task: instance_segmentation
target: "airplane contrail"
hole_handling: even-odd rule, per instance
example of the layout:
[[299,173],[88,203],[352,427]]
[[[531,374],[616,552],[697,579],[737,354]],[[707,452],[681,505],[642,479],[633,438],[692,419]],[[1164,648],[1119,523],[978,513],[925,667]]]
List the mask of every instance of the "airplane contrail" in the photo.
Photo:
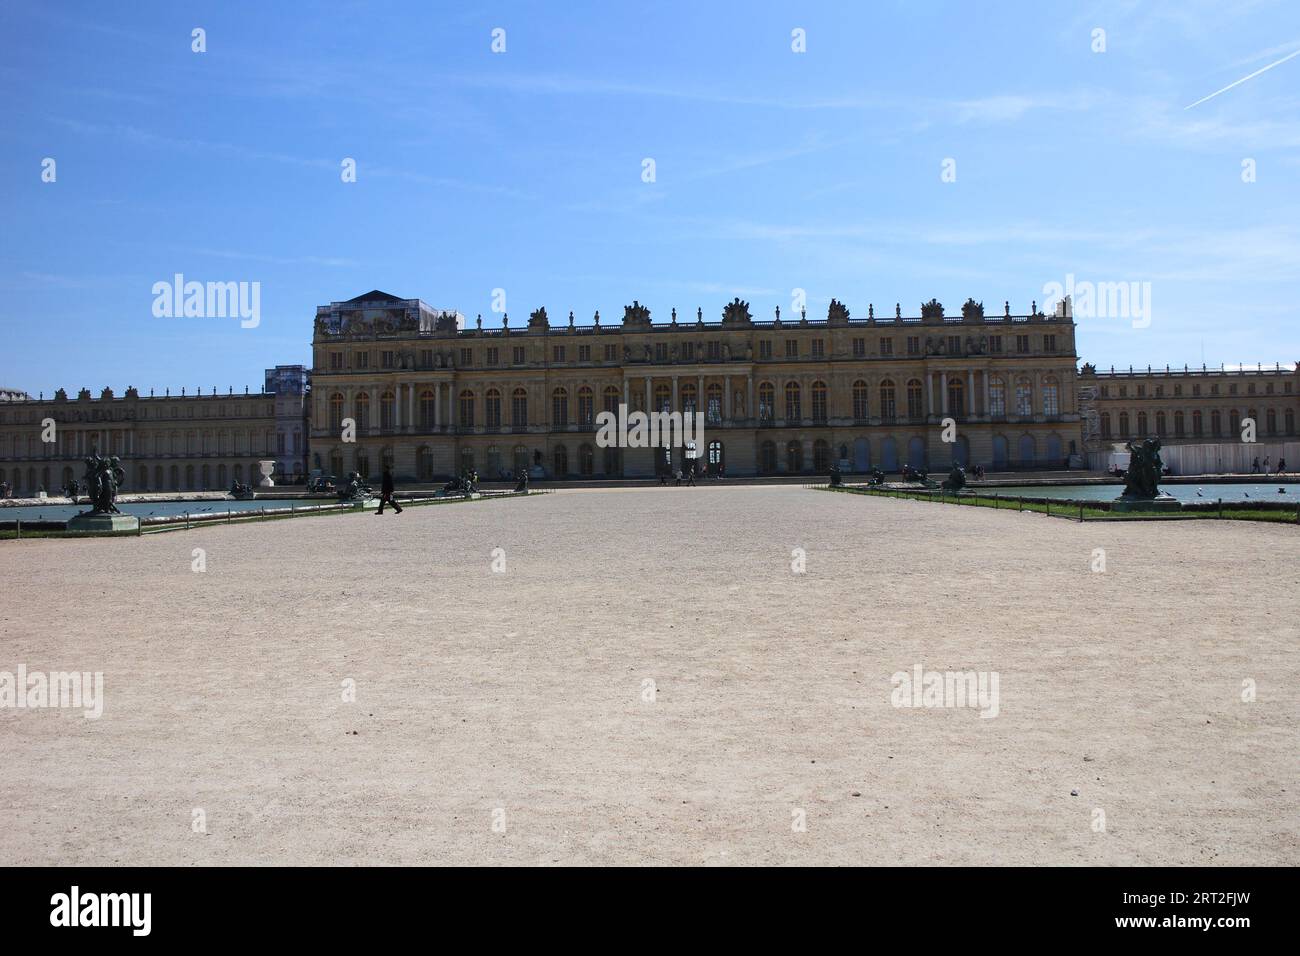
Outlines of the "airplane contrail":
[[1288,60],[1300,55],[1300,50],[1296,50],[1284,57],[1258,70],[1187,106],[1184,110],[1188,110],[1259,75]]

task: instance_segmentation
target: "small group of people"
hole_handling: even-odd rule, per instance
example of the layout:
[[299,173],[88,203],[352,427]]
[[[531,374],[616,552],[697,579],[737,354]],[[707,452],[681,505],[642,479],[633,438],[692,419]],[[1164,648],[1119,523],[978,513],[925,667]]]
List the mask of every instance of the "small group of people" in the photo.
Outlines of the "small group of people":
[[1252,468],[1252,473],[1257,474],[1283,474],[1286,470],[1286,466],[1285,459],[1280,457],[1277,462],[1276,471],[1271,471],[1271,456],[1265,456],[1261,465],[1261,459],[1257,456],[1253,459]]

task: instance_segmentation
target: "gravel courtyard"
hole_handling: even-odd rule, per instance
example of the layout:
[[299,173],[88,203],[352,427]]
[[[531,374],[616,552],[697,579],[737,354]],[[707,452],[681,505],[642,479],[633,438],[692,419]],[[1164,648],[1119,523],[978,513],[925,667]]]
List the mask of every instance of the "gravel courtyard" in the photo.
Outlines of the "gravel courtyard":
[[[0,671],[103,671],[105,707],[99,720],[72,709],[0,709],[0,864],[1300,864],[1300,527],[1240,522],[1082,524],[1036,515],[825,493],[789,486],[568,490],[520,499],[408,508],[401,516],[346,515],[165,533],[129,539],[0,541]],[[1000,696],[994,719],[971,707],[893,707],[891,674],[914,669],[997,672]],[[1105,572],[1093,572],[1096,548],[1105,549]]]

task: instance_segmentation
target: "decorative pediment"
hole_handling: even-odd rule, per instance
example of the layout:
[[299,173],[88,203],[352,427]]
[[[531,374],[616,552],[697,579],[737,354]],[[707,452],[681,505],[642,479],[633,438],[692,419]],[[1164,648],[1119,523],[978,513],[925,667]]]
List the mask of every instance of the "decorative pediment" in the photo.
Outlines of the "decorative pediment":
[[747,325],[751,324],[751,316],[748,302],[743,301],[736,297],[733,301],[725,306],[723,312],[723,326]]
[[648,307],[641,304],[637,299],[630,305],[625,305],[625,312],[623,322],[624,326],[649,326],[651,322],[651,313]]

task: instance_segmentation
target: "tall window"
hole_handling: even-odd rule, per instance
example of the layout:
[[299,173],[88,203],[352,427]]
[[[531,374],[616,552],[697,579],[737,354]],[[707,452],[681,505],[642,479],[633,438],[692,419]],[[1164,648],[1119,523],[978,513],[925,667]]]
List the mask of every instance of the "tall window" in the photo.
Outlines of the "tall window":
[[568,423],[568,391],[561,387],[553,390],[552,399],[552,426],[556,428],[566,427]]
[[671,412],[671,390],[669,386],[665,384],[661,384],[655,387],[653,400],[652,411],[663,412]]
[[1004,380],[999,377],[994,377],[989,380],[989,414],[994,417],[1001,417],[1006,415],[1006,388]]
[[828,420],[827,395],[827,387],[825,383],[820,381],[815,381],[812,386],[812,417],[815,422],[824,423]]
[[581,386],[578,392],[578,415],[579,425],[584,428],[592,427],[594,420],[594,394],[591,388],[587,386]]
[[858,380],[853,383],[852,390],[853,412],[854,419],[858,421],[865,421],[869,418],[868,397],[868,388],[866,382],[862,380]]
[[965,416],[964,391],[962,379],[954,377],[948,381],[948,413],[956,418]]
[[1017,416],[1032,416],[1032,400],[1033,392],[1032,385],[1029,379],[1023,377],[1017,380],[1015,388],[1016,412]]
[[689,413],[693,413],[698,410],[698,401],[697,386],[693,383],[687,383],[682,386],[681,391],[682,412],[685,414]]
[[1148,434],[1148,419],[1145,411],[1140,411],[1137,415],[1137,431],[1140,438]]
[[925,413],[924,402],[924,394],[922,382],[915,378],[908,381],[907,386],[907,414],[910,420],[919,420],[923,418]]
[[1112,433],[1111,417],[1109,412],[1102,412],[1100,415],[1100,429],[1102,438],[1110,438]]
[[896,401],[895,386],[892,380],[887,379],[880,384],[880,413],[883,420],[891,423],[896,417]]
[[435,401],[435,392],[431,389],[424,389],[420,392],[419,401],[419,420],[421,429],[426,431],[432,429],[435,423],[434,405]]
[[526,390],[522,387],[517,387],[512,394],[512,410],[511,421],[512,427],[519,428],[526,427],[528,423],[528,403]]
[[603,392],[603,410],[617,414],[619,404],[621,403],[621,393],[617,387],[612,385],[606,387]]
[[1129,416],[1127,412],[1121,412],[1118,417],[1119,436],[1123,438],[1131,437]]
[[1045,416],[1056,416],[1060,414],[1059,387],[1056,379],[1049,377],[1044,381],[1042,394],[1043,412]]
[[[344,396],[340,393],[336,393],[331,396],[329,403],[329,416],[330,430],[336,433],[341,431],[344,405]],[[163,483],[158,482],[159,486]]]
[[798,382],[790,381],[785,385],[785,420],[790,421],[798,421],[802,419],[801,398],[801,390]]
[[464,390],[460,393],[459,400],[459,414],[460,426],[467,428],[471,428],[474,424],[474,394],[472,390]]
[[759,387],[758,393],[759,403],[759,421],[772,421],[774,417],[774,386],[769,382],[762,382]]
[[488,390],[485,397],[485,425],[489,428],[501,428],[501,394],[497,389],[493,388]]
[[722,424],[723,394],[721,385],[714,383],[707,386],[706,417],[709,424]]
[[396,397],[391,391],[387,391],[382,394],[380,401],[381,406],[380,410],[381,424],[381,429],[387,430],[395,427]]
[[353,416],[358,429],[368,429],[370,425],[370,398],[367,392],[362,392],[356,396],[354,403],[354,412]]

